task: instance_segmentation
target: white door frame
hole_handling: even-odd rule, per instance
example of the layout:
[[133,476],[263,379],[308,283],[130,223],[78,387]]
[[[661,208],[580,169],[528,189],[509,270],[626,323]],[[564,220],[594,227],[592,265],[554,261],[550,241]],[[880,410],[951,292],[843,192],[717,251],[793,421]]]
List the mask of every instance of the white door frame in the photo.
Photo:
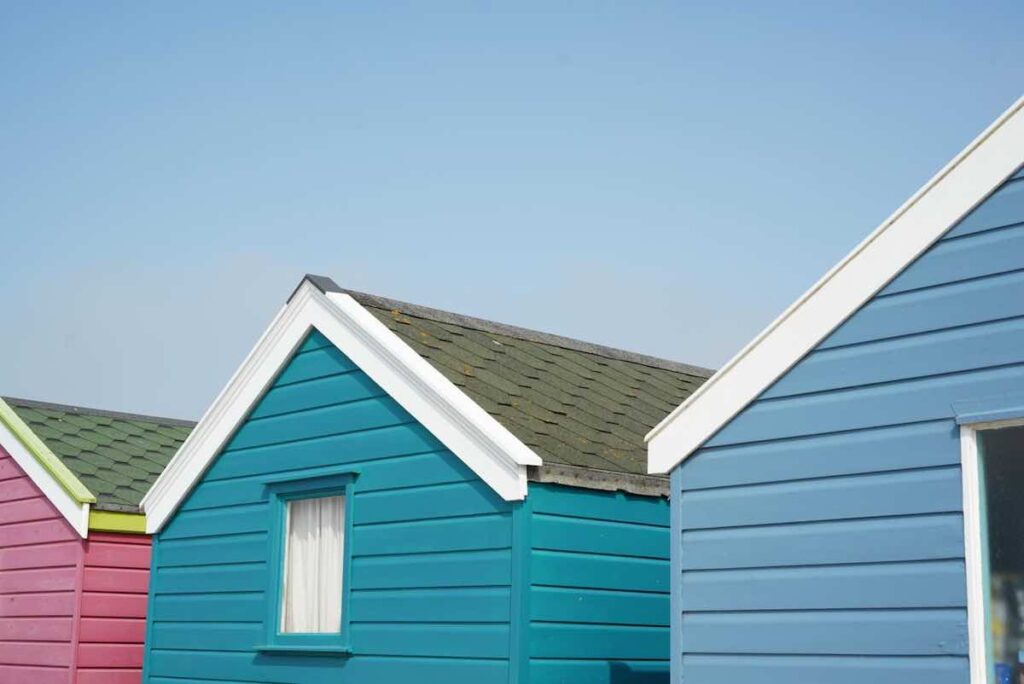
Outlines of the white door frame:
[[988,636],[988,582],[985,576],[988,550],[987,543],[986,517],[983,509],[984,497],[978,438],[980,432],[1024,425],[1024,417],[1005,420],[961,424],[960,429],[965,558],[970,675],[971,684],[990,684],[990,646]]

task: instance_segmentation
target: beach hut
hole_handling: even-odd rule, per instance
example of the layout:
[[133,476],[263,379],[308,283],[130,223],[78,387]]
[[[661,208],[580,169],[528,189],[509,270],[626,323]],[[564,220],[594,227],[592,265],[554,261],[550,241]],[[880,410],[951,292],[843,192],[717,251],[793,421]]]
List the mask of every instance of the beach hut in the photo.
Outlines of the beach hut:
[[4,684],[136,684],[140,682],[150,545],[138,502],[191,430],[188,422],[9,398],[0,400],[0,681]]
[[517,682],[633,683],[665,681],[668,655],[668,527],[667,480],[646,475],[643,435],[710,374],[703,369],[341,289],[326,277],[306,277],[142,502],[155,537],[144,679],[151,684],[190,681],[362,684],[410,681],[483,684]]
[[1024,681],[1024,304],[1024,103],[1021,99],[649,435],[649,471],[672,477],[672,682],[692,684],[811,682],[818,684],[976,684]]

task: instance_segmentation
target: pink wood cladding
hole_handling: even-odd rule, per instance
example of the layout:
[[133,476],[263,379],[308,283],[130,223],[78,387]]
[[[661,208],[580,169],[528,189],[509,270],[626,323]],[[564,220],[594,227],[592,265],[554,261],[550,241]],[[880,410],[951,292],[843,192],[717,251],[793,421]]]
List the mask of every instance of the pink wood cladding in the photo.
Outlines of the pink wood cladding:
[[0,618],[17,617],[49,616],[72,615],[74,611],[75,597],[73,593],[67,592],[57,592],[53,593],[13,595],[5,596],[0,594]]
[[141,677],[151,540],[146,536],[94,532],[83,542],[9,455],[0,446],[0,684],[139,684]]
[[81,613],[82,617],[145,618],[147,607],[147,596],[139,594],[124,594],[91,592],[82,596],[82,606]]
[[108,567],[90,567],[86,565],[83,585],[86,592],[112,592],[145,594],[148,587],[148,570],[142,569],[127,569]]
[[0,621],[0,640],[5,641],[59,642],[71,640],[73,617],[47,617],[25,616],[23,617],[6,617]]
[[0,681],[4,684],[67,684],[71,681],[72,643],[79,561],[82,556],[82,541],[9,454],[0,447]]
[[[35,485],[27,478],[19,478],[15,479],[0,480],[0,503],[25,499],[29,498],[35,495]],[[10,473],[14,470],[7,469]]]
[[140,684],[150,557],[150,540],[149,536],[92,532],[86,541],[80,630],[77,663],[77,684]]
[[74,540],[80,542],[80,538],[72,530],[63,517],[58,519],[36,522],[8,525],[4,527],[4,543],[8,546],[38,544],[42,544],[50,542],[68,541],[68,533],[74,534]]
[[0,595],[35,593],[48,593],[58,591],[73,591],[76,585],[77,577],[77,569],[73,567],[40,567],[15,570],[4,570],[0,577]]
[[49,543],[45,545],[39,545],[17,546],[9,548],[0,548],[0,569],[7,570],[19,570],[43,567],[54,567],[75,566],[81,551],[81,540],[71,540],[73,541]]
[[80,621],[80,641],[95,643],[143,643],[145,630],[145,618],[90,618],[82,617]]
[[60,515],[48,500],[34,497],[19,500],[0,503],[0,525],[22,522],[28,522],[54,519]]
[[80,670],[76,684],[138,684],[140,680],[140,676],[137,668],[131,668],[127,669],[102,669]]

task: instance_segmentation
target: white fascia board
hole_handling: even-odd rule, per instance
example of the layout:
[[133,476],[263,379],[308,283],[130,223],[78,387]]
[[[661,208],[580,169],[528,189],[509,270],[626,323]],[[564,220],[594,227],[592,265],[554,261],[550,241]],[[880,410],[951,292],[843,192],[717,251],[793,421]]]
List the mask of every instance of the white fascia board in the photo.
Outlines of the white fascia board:
[[284,307],[140,503],[147,516],[147,533],[158,532],[185,498],[313,327],[318,330],[501,496],[506,500],[521,500],[527,492],[526,466],[542,464],[538,456],[346,293],[324,293],[306,281]]
[[[284,336],[295,322],[300,311],[298,306],[286,306],[281,309],[237,370],[202,417],[140,502],[140,507],[146,515],[146,533],[151,534],[158,532],[198,481],[212,460],[247,414],[251,405],[272,381],[280,366],[288,357],[292,350],[287,348]],[[298,293],[291,303],[298,303]]]
[[66,520],[80,537],[86,538],[88,534],[88,524],[90,503],[76,501],[32,454],[3,421],[0,421],[0,444],[44,495]]
[[1020,99],[859,245],[648,434],[648,473],[666,473],[684,460],[803,357],[991,193],[1024,163],[1024,98]]

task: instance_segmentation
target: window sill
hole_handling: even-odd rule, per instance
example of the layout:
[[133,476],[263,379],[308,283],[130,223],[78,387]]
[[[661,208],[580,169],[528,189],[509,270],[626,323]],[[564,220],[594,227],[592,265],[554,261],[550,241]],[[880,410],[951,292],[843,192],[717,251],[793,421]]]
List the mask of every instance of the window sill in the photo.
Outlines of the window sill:
[[261,653],[274,653],[298,655],[322,656],[335,657],[348,657],[352,655],[352,650],[350,646],[304,645],[297,644],[293,645],[271,644],[258,646],[254,649]]

